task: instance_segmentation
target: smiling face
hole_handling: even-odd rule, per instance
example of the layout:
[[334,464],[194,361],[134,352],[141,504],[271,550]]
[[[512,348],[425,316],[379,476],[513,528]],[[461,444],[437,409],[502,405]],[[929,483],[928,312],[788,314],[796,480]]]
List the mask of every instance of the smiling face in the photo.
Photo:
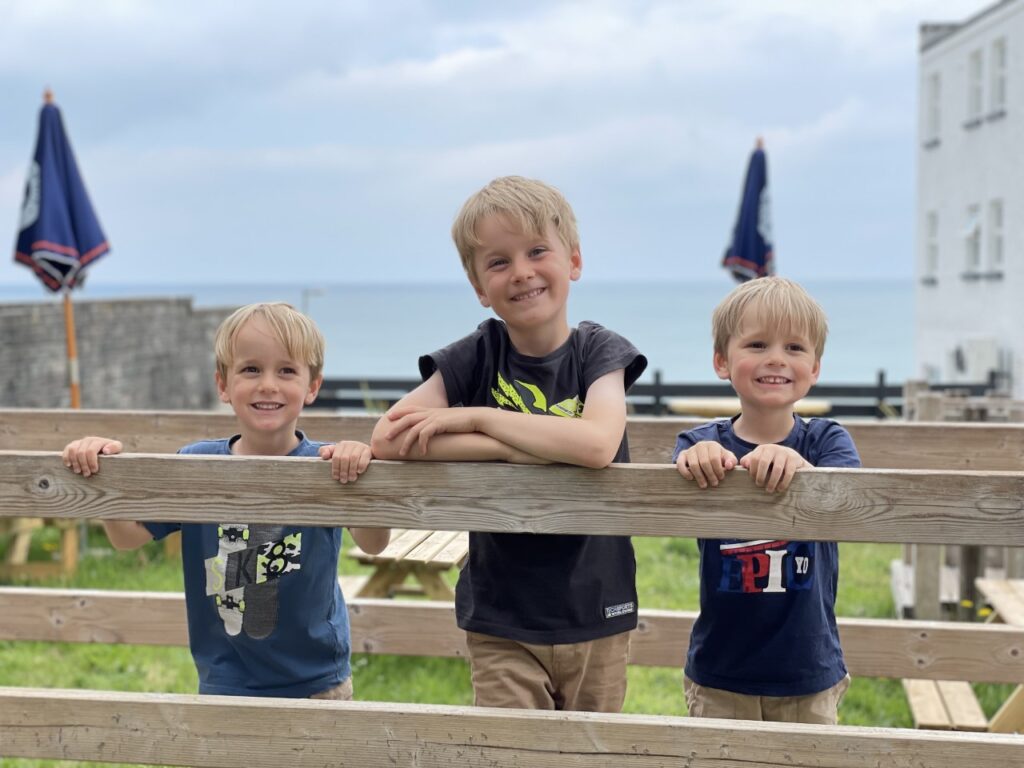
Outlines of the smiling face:
[[473,252],[471,281],[481,304],[492,309],[505,322],[514,345],[523,353],[540,356],[554,350],[568,338],[567,305],[570,282],[580,278],[582,261],[579,249],[571,250],[561,239],[554,224],[549,222],[544,232],[536,234],[521,231],[501,215],[490,215],[479,222],[476,232],[480,245]]
[[809,333],[796,327],[767,322],[760,314],[756,305],[748,307],[736,332],[728,341],[725,353],[715,352],[714,357],[715,371],[720,378],[729,380],[740,399],[743,410],[771,411],[777,409],[789,409],[806,394],[817,381],[820,369],[820,361]]
[[220,400],[231,405],[239,421],[242,434],[241,443],[251,448],[263,447],[261,452],[279,452],[286,443],[294,443],[296,424],[303,406],[312,403],[318,392],[323,377],[311,378],[309,365],[293,358],[265,320],[258,316],[252,316],[238,329],[232,340],[232,354],[225,373],[217,372],[216,377]]

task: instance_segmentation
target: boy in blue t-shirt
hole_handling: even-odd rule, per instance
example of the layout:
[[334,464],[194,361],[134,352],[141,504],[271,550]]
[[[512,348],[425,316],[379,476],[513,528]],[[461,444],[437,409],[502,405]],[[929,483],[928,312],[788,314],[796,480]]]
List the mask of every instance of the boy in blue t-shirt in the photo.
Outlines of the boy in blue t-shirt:
[[[838,705],[849,684],[834,613],[838,575],[838,548],[835,542],[710,540],[700,540],[700,613],[694,625],[684,674],[684,688],[690,716],[829,724],[836,724]],[[729,380],[740,399],[741,413],[732,419],[712,422],[679,435],[674,455],[679,473],[703,488],[713,487],[738,465],[746,469],[754,482],[769,492],[785,492],[795,472],[804,467],[860,467],[859,455],[847,431],[833,420],[801,419],[794,414],[794,406],[818,379],[828,321],[819,305],[796,283],[771,276],[747,282],[733,290],[713,312],[714,368],[720,378]]]
[[[240,523],[234,519],[217,524],[102,521],[109,539],[116,549],[132,549],[180,529],[190,647],[198,671],[200,694],[352,699],[348,614],[337,576],[342,531],[338,528]],[[311,320],[283,302],[245,306],[228,317],[218,329],[215,342],[219,398],[233,407],[240,433],[228,439],[199,441],[180,449],[180,454],[291,456],[318,456],[332,461],[332,476],[343,483],[356,480],[370,463],[370,446],[350,440],[331,445],[310,441],[295,427],[303,406],[313,402],[321,385],[325,340]],[[68,444],[63,454],[66,467],[87,477],[99,471],[98,456],[120,453],[123,444],[105,437],[87,437]],[[352,529],[353,538],[365,552],[378,553],[388,544],[389,529]]]

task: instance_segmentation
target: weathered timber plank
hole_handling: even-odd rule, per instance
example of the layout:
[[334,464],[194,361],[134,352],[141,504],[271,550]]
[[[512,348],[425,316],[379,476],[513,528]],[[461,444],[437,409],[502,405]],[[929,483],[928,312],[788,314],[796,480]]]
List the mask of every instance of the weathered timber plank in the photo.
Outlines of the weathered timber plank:
[[[237,431],[233,415],[225,412],[185,411],[117,411],[54,409],[1,409],[0,414],[0,450],[61,450],[68,441],[94,433],[122,439],[128,452],[173,453],[183,445],[204,438],[225,437]],[[851,422],[846,425],[859,449],[864,466],[877,468],[1024,471],[1024,424],[882,422]],[[707,420],[663,417],[631,417],[627,423],[632,460],[638,463],[669,463],[677,432],[698,426]],[[377,417],[361,415],[340,415],[306,412],[299,423],[314,440],[354,439],[368,442]]]
[[414,529],[624,535],[821,539],[852,541],[1024,545],[1024,473],[822,469],[800,471],[786,494],[768,494],[755,487],[744,470],[734,470],[717,489],[704,491],[681,479],[672,465],[615,465],[601,471],[558,465],[544,467],[490,463],[374,462],[357,483],[342,486],[331,480],[327,463],[315,458],[184,456],[129,454],[103,458],[100,475],[85,479],[66,470],[56,453],[0,451],[0,516],[166,520],[209,522],[214,510],[228,510],[251,523],[276,523],[285,509],[291,524],[385,526]]
[[953,725],[935,680],[904,679],[902,683],[916,728],[936,730],[951,730]]
[[940,680],[934,682],[941,695],[953,726],[957,730],[986,731],[988,727],[988,721],[984,714],[969,682],[959,681]]
[[[1024,471],[1024,424],[947,423],[907,422],[894,421],[844,423],[856,444],[864,466],[871,468],[972,470],[987,471]],[[632,461],[637,462],[657,463],[670,461],[676,433],[698,426],[708,420],[680,419],[661,417],[631,417],[627,423]]]
[[977,578],[976,583],[979,590],[991,604],[994,610],[1005,623],[1017,626],[1024,626],[1024,580]]
[[0,754],[33,758],[249,768],[279,768],[283,755],[294,768],[330,765],[369,768],[400,765],[478,767],[500,765],[535,766],[542,768],[623,766],[627,768],[772,766],[889,767],[916,765],[949,768],[977,765],[1024,766],[1024,739],[1011,735],[923,732],[898,729],[744,722],[649,716],[515,710],[360,702],[285,701],[248,698],[0,688]]
[[1019,733],[1024,730],[1024,686],[1018,685],[995,714],[989,724],[989,731],[996,733]]
[[[954,623],[839,618],[839,627],[848,666],[855,676],[936,679],[961,679],[979,682],[1024,682],[1024,630],[1007,626]],[[124,643],[159,645],[183,645],[187,643],[182,595],[171,593],[150,593],[34,588],[0,588],[0,640]],[[452,603],[354,599],[349,601],[353,651],[376,654],[452,657],[465,657],[464,633],[456,627]],[[641,609],[638,628],[632,639],[630,664],[681,668],[695,613]]]

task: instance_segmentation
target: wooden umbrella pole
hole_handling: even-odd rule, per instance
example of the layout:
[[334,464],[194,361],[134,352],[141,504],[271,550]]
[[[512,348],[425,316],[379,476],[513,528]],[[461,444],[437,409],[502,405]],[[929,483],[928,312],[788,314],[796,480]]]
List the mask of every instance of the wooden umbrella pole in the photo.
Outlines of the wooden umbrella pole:
[[75,333],[75,326],[73,310],[70,294],[70,290],[65,290],[63,300],[69,377],[71,408],[80,409],[80,388],[79,369]]

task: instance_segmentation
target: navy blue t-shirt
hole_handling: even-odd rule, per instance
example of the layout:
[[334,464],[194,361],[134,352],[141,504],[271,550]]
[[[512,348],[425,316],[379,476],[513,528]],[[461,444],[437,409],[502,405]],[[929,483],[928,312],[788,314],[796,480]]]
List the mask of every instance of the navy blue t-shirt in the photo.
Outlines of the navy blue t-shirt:
[[[685,674],[699,685],[743,694],[763,696],[800,696],[824,691],[839,682],[846,674],[834,612],[838,578],[838,546],[833,542],[773,540],[700,539],[700,613],[692,630]],[[793,449],[814,467],[860,467],[859,455],[846,429],[829,419],[794,419],[794,428],[780,444]],[[739,460],[758,446],[736,436],[731,419],[712,422],[679,435],[673,457],[701,441],[714,441],[733,452]]]
[[[337,570],[342,533],[340,528],[304,527],[226,522],[219,524],[143,523],[156,540],[180,529],[190,647],[198,672],[200,693],[209,694],[305,698],[340,684],[350,676],[350,641],[347,609],[338,583]],[[201,441],[182,448],[180,454],[230,455],[235,438]],[[315,457],[321,444],[298,433],[301,442],[288,456]]]

